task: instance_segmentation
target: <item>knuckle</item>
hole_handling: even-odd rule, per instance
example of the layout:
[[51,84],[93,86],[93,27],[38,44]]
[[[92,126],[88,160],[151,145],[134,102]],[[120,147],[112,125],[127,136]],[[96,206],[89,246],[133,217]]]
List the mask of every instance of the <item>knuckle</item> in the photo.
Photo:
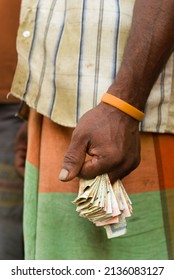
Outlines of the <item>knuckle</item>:
[[69,164],[74,165],[78,162],[79,159],[76,153],[67,153],[64,158],[64,164],[69,165]]

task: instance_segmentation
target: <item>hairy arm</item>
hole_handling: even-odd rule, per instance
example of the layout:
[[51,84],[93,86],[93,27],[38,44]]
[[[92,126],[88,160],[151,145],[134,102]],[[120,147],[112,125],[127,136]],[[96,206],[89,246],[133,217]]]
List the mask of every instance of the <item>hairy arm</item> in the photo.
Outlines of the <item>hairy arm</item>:
[[[140,161],[140,144],[139,137],[138,122],[129,116],[115,108],[101,102],[98,106],[85,114],[80,120],[73,134],[71,142],[63,163],[59,179],[65,181],[70,180],[77,176],[81,176],[85,178],[92,178],[103,173],[108,173],[113,182],[117,179],[128,175],[131,171],[137,167]],[[143,0],[136,0],[135,3],[131,28],[125,49],[122,62],[119,71],[115,80],[109,88],[107,92],[122,99],[141,110],[144,110],[146,102],[153,85],[172,52],[174,45],[174,1],[168,0],[153,0],[149,1]],[[92,157],[85,162],[86,153]]]

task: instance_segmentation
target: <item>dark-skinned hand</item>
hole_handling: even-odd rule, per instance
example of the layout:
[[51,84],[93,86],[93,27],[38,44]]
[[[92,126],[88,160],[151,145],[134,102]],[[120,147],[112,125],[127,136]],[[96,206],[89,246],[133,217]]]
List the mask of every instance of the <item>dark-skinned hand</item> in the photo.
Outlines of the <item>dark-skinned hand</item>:
[[[65,156],[61,171],[59,177],[60,180],[65,181],[71,180],[77,176],[89,179],[105,173],[108,173],[112,183],[118,179],[124,177],[137,167],[140,161],[140,142],[138,121],[135,120],[128,115],[111,106],[101,102],[97,107],[89,111],[83,115],[73,133],[71,142],[68,150]],[[90,155],[90,159],[86,160],[86,154]]]

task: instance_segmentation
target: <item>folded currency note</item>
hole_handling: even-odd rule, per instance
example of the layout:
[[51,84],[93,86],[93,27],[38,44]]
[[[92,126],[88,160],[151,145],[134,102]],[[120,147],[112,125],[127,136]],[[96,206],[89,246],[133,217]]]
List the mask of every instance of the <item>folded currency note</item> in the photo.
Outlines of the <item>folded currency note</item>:
[[86,218],[97,226],[102,226],[106,229],[107,237],[110,238],[121,236],[127,232],[127,227],[126,218],[131,216],[132,212],[132,203],[121,181],[117,180],[112,186],[109,177],[106,173],[102,175],[98,176],[94,179],[88,180],[80,179],[79,192],[77,197],[72,203],[76,206],[76,210],[80,216]]

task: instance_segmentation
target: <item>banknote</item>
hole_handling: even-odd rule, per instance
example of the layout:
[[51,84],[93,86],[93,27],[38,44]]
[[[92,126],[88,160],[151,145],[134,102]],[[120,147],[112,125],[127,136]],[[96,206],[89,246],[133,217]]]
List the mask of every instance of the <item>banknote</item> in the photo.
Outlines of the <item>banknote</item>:
[[72,203],[76,206],[76,210],[79,214],[79,216],[87,219],[92,222],[97,226],[102,226],[105,228],[108,239],[109,238],[117,237],[126,233],[127,231],[127,225],[126,218],[132,216],[132,203],[121,181],[122,180],[118,180],[112,185],[107,174],[99,175],[95,179],[89,180],[80,179],[79,190],[78,195]]
[[107,225],[104,226],[106,230],[107,236],[110,240],[110,238],[118,237],[127,233],[127,225],[126,220],[124,216],[125,215],[121,215],[120,214],[118,223],[111,224]]

